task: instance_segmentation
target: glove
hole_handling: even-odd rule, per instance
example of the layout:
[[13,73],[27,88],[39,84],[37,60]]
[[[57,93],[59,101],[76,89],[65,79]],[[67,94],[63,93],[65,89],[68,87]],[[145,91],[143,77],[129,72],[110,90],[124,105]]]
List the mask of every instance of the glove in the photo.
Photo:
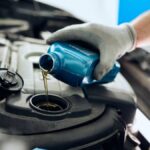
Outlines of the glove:
[[116,60],[126,53],[131,51],[135,48],[136,38],[136,34],[134,29],[131,25],[127,24],[123,24],[119,26],[115,27],[110,27],[98,24],[90,23],[83,23],[85,24],[73,25],[69,26],[57,31],[50,36],[47,40],[47,43],[50,44],[56,41],[57,41],[80,40],[86,42],[87,42],[96,47],[100,52],[100,61],[97,65],[94,71],[95,78],[100,80],[113,66]]

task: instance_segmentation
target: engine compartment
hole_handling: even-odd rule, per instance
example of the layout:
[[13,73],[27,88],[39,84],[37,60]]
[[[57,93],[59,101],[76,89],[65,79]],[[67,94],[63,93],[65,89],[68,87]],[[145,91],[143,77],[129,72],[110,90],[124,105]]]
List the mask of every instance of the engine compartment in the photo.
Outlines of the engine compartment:
[[[0,136],[5,138],[0,139],[0,143],[10,139],[20,139],[25,142],[29,150],[37,147],[49,149],[88,149],[95,150],[99,149],[104,150],[110,149],[114,150],[118,149],[133,150],[140,145],[139,141],[134,139],[136,137],[129,129],[129,124],[132,124],[134,119],[136,108],[136,97],[131,87],[120,72],[114,82],[108,84],[89,87],[85,87],[83,91],[79,88],[75,88],[57,80],[49,74],[48,81],[49,94],[53,99],[56,95],[57,99],[63,99],[68,102],[63,105],[64,109],[61,113],[51,114],[43,113],[43,111],[37,109],[39,105],[38,101],[34,102],[32,100],[34,96],[42,95],[44,92],[44,88],[41,71],[38,64],[39,57],[46,52],[48,46],[45,41],[45,40],[51,33],[68,25],[82,23],[83,21],[76,18],[67,12],[56,8],[52,6],[48,6],[34,1],[26,0],[14,1],[9,0],[0,2],[0,61],[0,66],[1,70],[11,68],[20,75],[23,80],[22,88],[16,92],[0,91],[0,116],[1,120],[0,131]],[[128,135],[124,135],[127,131]]]

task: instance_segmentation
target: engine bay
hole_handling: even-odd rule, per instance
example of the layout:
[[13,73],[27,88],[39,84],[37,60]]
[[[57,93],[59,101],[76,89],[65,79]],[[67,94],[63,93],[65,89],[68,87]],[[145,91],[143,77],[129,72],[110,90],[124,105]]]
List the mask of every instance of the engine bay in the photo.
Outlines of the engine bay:
[[[113,150],[122,150],[123,148],[126,150],[148,150],[149,146],[149,141],[138,130],[135,134],[132,129],[137,106],[143,111],[146,116],[149,116],[148,106],[145,113],[144,111],[147,104],[149,106],[149,84],[145,84],[146,91],[145,89],[146,94],[140,93],[136,90],[137,84],[130,82],[133,72],[131,72],[133,66],[125,62],[140,64],[140,70],[144,69],[144,74],[147,78],[143,78],[143,83],[149,76],[149,57],[146,53],[142,55],[138,52],[135,58],[133,53],[120,60],[122,67],[122,72],[118,74],[114,82],[101,86],[97,85],[84,87],[84,89],[72,87],[56,79],[50,75],[48,77],[48,87],[51,100],[52,99],[61,107],[62,111],[57,110],[53,113],[47,113],[47,108],[40,103],[38,98],[41,98],[45,90],[41,71],[39,67],[39,57],[47,51],[49,45],[46,42],[47,37],[51,35],[51,33],[69,25],[83,23],[83,21],[76,18],[66,11],[34,1],[28,0],[22,0],[18,1],[12,0],[0,1],[0,73],[1,81],[7,80],[7,75],[17,78],[17,86],[13,87],[1,84],[0,87],[0,116],[1,120],[0,131],[0,143],[3,144],[6,140],[15,139],[20,139],[25,142],[28,148],[26,149],[33,149],[37,147],[47,149],[70,149]],[[137,97],[144,100],[144,105],[136,101]],[[127,71],[131,74],[126,74]],[[147,59],[142,58],[146,56]],[[13,83],[11,80],[11,86]]]

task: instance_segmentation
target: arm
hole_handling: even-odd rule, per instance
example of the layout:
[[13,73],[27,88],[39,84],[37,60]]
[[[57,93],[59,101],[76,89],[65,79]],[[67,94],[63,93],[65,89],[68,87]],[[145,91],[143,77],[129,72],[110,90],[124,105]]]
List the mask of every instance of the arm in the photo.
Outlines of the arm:
[[139,47],[144,46],[149,44],[150,46],[150,11],[147,12],[138,17],[134,20],[131,22],[131,24],[134,28],[136,32],[137,36],[136,43],[136,47]]
[[101,54],[100,56],[100,60],[95,69],[94,74],[96,78],[97,79],[101,79],[112,67],[117,59],[122,56],[127,52],[131,52],[132,51],[137,47],[142,46],[148,44],[150,44],[150,12],[147,12],[139,17],[129,24],[123,24],[119,26],[113,27],[103,25],[99,24],[88,23],[69,26],[57,31],[51,35],[47,41],[47,43],[51,43],[57,41],[77,40],[81,40],[82,41],[87,42],[93,45],[98,49]]

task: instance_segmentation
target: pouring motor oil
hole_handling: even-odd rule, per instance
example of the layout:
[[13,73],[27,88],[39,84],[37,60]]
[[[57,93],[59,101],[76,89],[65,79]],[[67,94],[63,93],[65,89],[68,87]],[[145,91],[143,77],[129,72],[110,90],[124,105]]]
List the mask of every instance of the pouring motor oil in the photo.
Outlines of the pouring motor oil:
[[48,49],[47,54],[42,55],[40,58],[39,63],[41,70],[45,71],[50,74],[52,75],[59,80],[60,80],[72,86],[83,86],[86,84],[98,84],[107,83],[113,81],[119,71],[119,65],[116,63],[110,71],[100,80],[98,80],[94,79],[93,72],[95,67],[99,61],[99,55],[101,55],[97,52],[75,44],[64,42],[54,42]]

